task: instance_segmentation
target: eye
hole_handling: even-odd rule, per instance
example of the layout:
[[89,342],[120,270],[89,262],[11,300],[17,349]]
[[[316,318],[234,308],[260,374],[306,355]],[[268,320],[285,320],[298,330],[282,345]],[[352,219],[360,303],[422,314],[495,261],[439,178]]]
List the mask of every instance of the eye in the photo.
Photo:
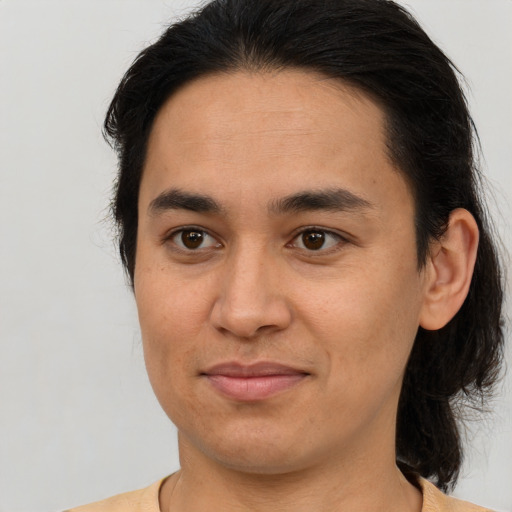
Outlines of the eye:
[[189,228],[187,229],[181,229],[173,233],[169,238],[177,247],[183,250],[190,251],[215,247],[220,247],[221,245],[216,239],[205,231],[197,228]]
[[310,228],[302,232],[292,240],[291,245],[295,247],[309,251],[314,251],[327,250],[335,247],[343,241],[342,236],[335,233],[317,228]]

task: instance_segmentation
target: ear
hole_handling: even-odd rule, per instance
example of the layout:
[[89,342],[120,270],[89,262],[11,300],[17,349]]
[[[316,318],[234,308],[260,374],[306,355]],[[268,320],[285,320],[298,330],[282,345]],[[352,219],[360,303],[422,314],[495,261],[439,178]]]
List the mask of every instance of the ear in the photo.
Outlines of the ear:
[[466,209],[456,209],[450,215],[448,228],[442,238],[432,244],[425,271],[426,280],[425,287],[425,296],[420,315],[420,326],[428,330],[436,330],[445,326],[455,315],[462,305],[467,295],[471,281],[477,253],[479,234],[478,227],[474,218]]

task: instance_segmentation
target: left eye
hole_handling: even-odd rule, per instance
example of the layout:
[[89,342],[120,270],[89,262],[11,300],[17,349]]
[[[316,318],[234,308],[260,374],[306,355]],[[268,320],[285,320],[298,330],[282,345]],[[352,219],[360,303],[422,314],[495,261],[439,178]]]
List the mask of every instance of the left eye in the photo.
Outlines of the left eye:
[[184,250],[195,250],[220,246],[219,242],[213,237],[206,232],[199,229],[189,228],[191,229],[183,229],[176,232],[169,238],[175,245]]
[[342,237],[341,236],[331,232],[319,229],[309,229],[302,232],[292,241],[291,245],[298,248],[310,251],[316,251],[329,249],[334,247],[342,241]]

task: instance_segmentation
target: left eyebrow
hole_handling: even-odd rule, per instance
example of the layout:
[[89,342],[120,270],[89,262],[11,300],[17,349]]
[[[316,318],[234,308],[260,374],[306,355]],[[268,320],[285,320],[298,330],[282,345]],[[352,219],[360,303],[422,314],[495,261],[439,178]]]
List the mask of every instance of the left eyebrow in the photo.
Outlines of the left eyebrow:
[[323,210],[330,211],[355,211],[373,209],[374,205],[365,199],[345,189],[337,188],[336,189],[316,190],[309,190],[303,191],[278,199],[272,201],[269,205],[269,210],[276,214],[294,213]]

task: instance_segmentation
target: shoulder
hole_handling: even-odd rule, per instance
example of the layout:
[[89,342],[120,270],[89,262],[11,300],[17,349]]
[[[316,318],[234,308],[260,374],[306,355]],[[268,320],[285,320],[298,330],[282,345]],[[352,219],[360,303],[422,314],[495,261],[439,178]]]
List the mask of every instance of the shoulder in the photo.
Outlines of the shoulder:
[[481,507],[462,500],[457,499],[446,495],[431,483],[424,479],[419,479],[419,483],[421,487],[423,495],[423,503],[422,512],[494,512],[490,509]]
[[163,481],[163,479],[146,488],[117,495],[104,500],[70,509],[64,512],[160,512],[159,503],[159,490]]

